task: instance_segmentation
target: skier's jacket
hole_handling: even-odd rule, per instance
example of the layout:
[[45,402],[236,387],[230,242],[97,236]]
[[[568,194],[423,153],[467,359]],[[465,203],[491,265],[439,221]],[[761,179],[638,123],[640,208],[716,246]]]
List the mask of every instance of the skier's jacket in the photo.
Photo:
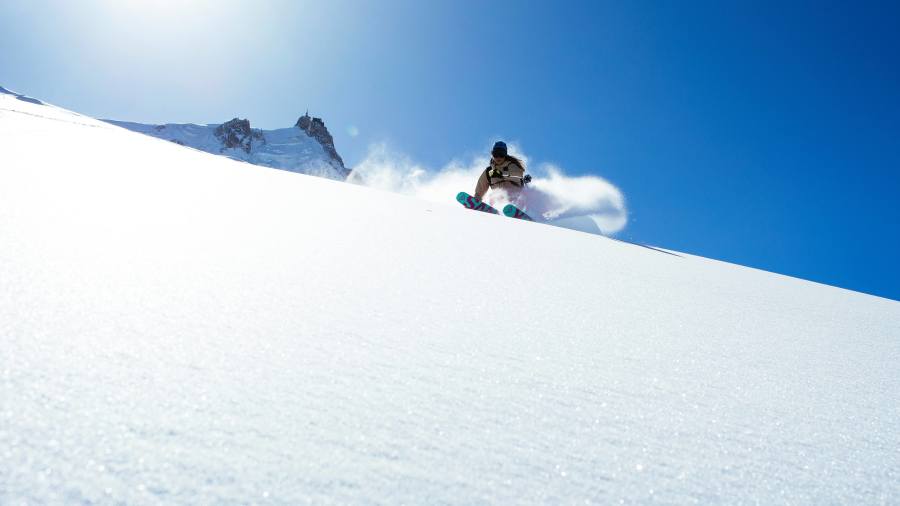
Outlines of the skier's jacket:
[[477,181],[474,197],[481,201],[488,189],[502,188],[510,192],[520,192],[524,184],[523,179],[525,175],[525,170],[515,158],[507,157],[498,162],[492,159],[490,166],[486,168]]

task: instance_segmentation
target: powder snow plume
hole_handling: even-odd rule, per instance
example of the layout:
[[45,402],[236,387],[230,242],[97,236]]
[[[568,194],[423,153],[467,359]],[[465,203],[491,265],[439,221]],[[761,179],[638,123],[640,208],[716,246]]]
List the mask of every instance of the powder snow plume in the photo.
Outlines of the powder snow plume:
[[[613,234],[623,230],[627,223],[626,199],[618,188],[604,179],[594,176],[568,177],[561,168],[547,163],[531,168],[527,159],[516,146],[510,145],[510,153],[524,161],[533,181],[525,190],[526,209],[533,217],[542,217],[553,224],[592,233]],[[474,157],[469,162],[452,161],[439,170],[432,170],[416,163],[407,156],[393,151],[383,143],[370,146],[368,156],[352,170],[348,182],[409,195],[437,202],[451,202],[459,191],[473,192],[477,179],[489,162],[488,156]],[[496,207],[504,205],[508,200],[502,192],[491,191],[484,199]]]

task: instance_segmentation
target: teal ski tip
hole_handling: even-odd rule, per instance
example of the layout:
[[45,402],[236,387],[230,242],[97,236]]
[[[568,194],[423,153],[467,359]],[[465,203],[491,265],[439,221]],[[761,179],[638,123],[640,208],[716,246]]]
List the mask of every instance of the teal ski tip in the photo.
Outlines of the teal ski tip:
[[505,216],[513,218],[522,219],[528,221],[534,221],[532,218],[512,204],[507,204],[502,211]]
[[456,197],[457,201],[465,207],[469,209],[485,212],[492,214],[499,214],[498,211],[489,205],[479,200],[465,192],[459,192]]

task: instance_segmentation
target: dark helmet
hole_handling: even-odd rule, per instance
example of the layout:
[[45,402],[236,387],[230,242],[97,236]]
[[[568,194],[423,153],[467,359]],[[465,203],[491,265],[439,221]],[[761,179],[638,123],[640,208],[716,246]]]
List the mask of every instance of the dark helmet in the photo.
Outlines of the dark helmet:
[[494,145],[491,152],[492,156],[497,157],[503,156],[504,157],[508,155],[507,147],[506,143],[502,141],[497,141]]

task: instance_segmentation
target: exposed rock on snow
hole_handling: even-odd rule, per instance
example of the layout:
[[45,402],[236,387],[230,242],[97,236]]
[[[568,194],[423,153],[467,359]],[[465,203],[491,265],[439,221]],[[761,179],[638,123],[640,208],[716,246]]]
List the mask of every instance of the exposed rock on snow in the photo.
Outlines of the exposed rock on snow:
[[328,154],[343,167],[343,161],[337,152],[334,145],[333,138],[321,118],[315,117],[311,118],[308,113],[300,117],[295,125],[306,132],[311,137],[317,140],[323,147]]
[[225,149],[235,148],[239,148],[249,154],[252,148],[252,141],[255,139],[264,143],[264,137],[261,131],[251,129],[249,120],[235,118],[217,127],[214,132],[217,138],[221,140]]
[[194,124],[171,124],[155,125],[111,120],[107,122],[127,129],[211,153],[259,165],[344,181],[350,173],[335,149],[333,138],[320,118],[311,118],[306,113],[293,128],[266,130],[252,128],[248,119],[235,118],[221,124],[198,125]]

